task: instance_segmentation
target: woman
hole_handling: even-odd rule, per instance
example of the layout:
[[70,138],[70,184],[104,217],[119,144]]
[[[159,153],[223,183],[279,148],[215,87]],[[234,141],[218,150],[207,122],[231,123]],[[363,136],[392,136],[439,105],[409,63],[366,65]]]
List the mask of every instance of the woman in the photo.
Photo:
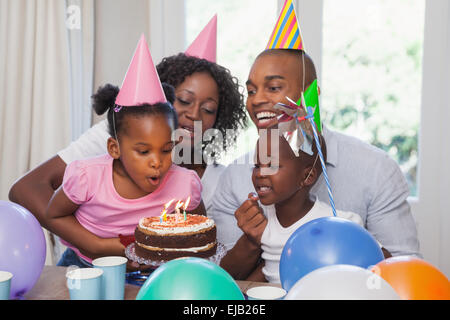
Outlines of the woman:
[[[194,121],[202,121],[202,133],[209,129],[214,128],[225,134],[225,129],[237,129],[246,127],[246,117],[243,98],[236,78],[232,77],[228,70],[212,62],[181,53],[164,59],[157,67],[161,82],[165,82],[172,85],[175,89],[176,98],[174,104],[179,120],[179,127],[189,132],[194,126]],[[33,213],[43,227],[49,230],[45,216],[47,205],[55,190],[61,185],[66,165],[74,160],[98,155],[106,153],[106,141],[109,136],[105,119],[88,130],[77,140],[71,143],[68,147],[21,178],[12,187],[9,194],[10,200],[23,206]],[[179,164],[197,172],[204,186],[202,196],[206,210],[210,209],[212,197],[220,175],[224,167],[217,164],[208,165],[203,161],[199,164]],[[220,149],[225,150],[234,144],[236,138],[230,138],[223,133],[224,139]],[[89,257],[108,255],[101,248],[97,248],[95,252],[85,253]],[[220,156],[216,152],[215,157]]]

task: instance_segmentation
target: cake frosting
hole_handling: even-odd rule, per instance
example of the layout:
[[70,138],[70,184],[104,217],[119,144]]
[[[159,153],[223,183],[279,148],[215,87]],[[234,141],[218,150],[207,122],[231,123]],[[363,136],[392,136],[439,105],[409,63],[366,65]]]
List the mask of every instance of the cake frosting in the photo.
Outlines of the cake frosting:
[[183,214],[168,214],[166,220],[161,221],[159,217],[150,217],[142,218],[135,230],[135,249],[136,255],[145,259],[156,260],[170,260],[176,258],[185,256],[208,257],[214,255],[217,249],[216,234],[216,227],[214,221],[206,216],[187,214],[185,221]]

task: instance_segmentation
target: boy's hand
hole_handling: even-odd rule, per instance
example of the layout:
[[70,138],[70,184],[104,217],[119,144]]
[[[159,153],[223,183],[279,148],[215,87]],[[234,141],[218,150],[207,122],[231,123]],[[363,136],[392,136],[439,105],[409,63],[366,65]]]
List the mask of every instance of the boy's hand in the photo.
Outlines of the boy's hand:
[[263,213],[262,209],[257,202],[258,198],[256,194],[250,193],[247,200],[236,210],[235,215],[239,227],[246,235],[250,241],[254,244],[259,247],[261,244],[261,238],[267,224],[267,220]]

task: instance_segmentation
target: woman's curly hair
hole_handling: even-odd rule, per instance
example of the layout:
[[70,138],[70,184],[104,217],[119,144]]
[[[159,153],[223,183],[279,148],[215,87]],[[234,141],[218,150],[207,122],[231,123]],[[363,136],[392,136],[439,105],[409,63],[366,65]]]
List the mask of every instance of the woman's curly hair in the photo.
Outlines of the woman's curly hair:
[[[221,132],[223,139],[222,145],[212,142],[214,146],[212,154],[213,159],[219,157],[222,150],[224,151],[235,144],[238,130],[248,127],[247,118],[245,109],[244,98],[237,78],[232,76],[229,70],[217,64],[204,59],[188,56],[183,53],[164,58],[156,67],[158,73],[161,81],[169,84],[176,88],[179,85],[185,81],[185,78],[197,72],[206,72],[210,74],[217,84],[219,92],[219,100],[217,118],[213,128],[217,129]],[[233,129],[234,135],[226,134],[226,129]],[[205,148],[208,143],[203,146]]]

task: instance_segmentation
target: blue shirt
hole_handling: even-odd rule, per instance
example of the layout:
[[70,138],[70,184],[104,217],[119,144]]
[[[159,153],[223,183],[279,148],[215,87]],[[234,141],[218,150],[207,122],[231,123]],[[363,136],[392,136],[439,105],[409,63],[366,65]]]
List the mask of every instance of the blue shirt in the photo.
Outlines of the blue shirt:
[[[414,255],[421,258],[416,225],[408,202],[409,190],[406,180],[396,162],[389,157],[387,153],[356,138],[332,131],[324,127],[323,134],[326,143],[327,157],[326,166],[335,204],[337,210],[350,211],[360,215],[366,228],[393,256],[404,255]],[[212,210],[207,214],[216,221],[218,241],[224,244],[228,249],[232,248],[242,234],[237,224],[234,214],[237,208],[248,198],[248,194],[255,191],[251,178],[253,166],[253,151],[236,160],[227,167],[223,173],[216,189],[212,204]],[[311,195],[315,196],[322,202],[329,203],[327,189],[323,174],[322,173],[316,183],[311,190]]]

